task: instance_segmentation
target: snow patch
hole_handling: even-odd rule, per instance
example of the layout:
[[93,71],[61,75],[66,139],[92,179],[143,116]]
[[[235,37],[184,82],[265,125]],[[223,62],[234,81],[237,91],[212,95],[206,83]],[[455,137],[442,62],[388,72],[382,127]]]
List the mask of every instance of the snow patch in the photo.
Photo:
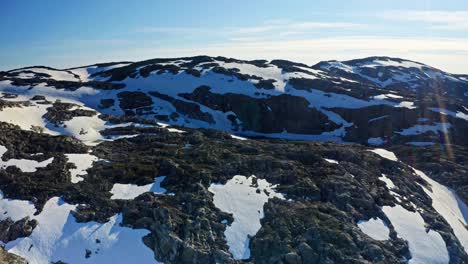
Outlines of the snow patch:
[[368,150],[375,153],[384,158],[394,161],[399,161],[394,153],[384,149],[378,148],[379,149]]
[[407,263],[414,264],[449,263],[449,257],[446,245],[440,234],[432,230],[427,231],[424,220],[418,212],[410,212],[399,205],[393,206],[395,207],[385,206],[382,209],[393,225],[398,236],[408,241],[409,249],[412,257]]
[[423,172],[413,168],[416,174],[429,183],[431,189],[424,186],[422,186],[423,190],[431,197],[433,207],[449,224],[452,228],[455,235],[461,243],[467,253],[468,253],[468,231],[466,227],[468,220],[468,207],[458,196],[452,189],[440,184],[429,177]]
[[54,159],[53,157],[41,162],[35,161],[36,160],[18,159],[11,159],[7,161],[3,161],[2,156],[7,152],[7,148],[1,145],[0,146],[0,169],[4,169],[10,166],[14,166],[20,169],[21,171],[26,172],[34,172],[39,168],[43,168],[47,166],[52,163]]
[[383,174],[382,174],[380,178],[379,176],[379,180],[384,181],[388,189],[391,189],[396,188],[396,187],[393,182],[392,180],[385,176],[387,175]]
[[113,185],[113,188],[109,192],[113,194],[110,199],[116,200],[118,199],[121,200],[129,200],[133,199],[142,194],[148,192],[152,192],[162,194],[166,192],[166,190],[160,186],[161,182],[165,179],[165,176],[155,177],[155,182],[146,185],[140,186],[132,184],[121,184],[117,183]]
[[324,160],[328,162],[329,163],[335,164],[339,164],[339,162],[335,160],[331,159],[324,158]]
[[23,219],[25,217],[33,215],[36,211],[35,207],[30,201],[18,200],[4,198],[4,194],[0,190],[0,221],[10,218],[11,220],[16,221]]
[[[154,253],[144,245],[142,238],[151,232],[144,230],[135,230],[121,226],[123,216],[119,215],[112,216],[109,221],[103,224],[94,222],[82,223],[77,223],[71,212],[77,207],[66,203],[57,197],[53,197],[45,205],[43,210],[39,215],[32,217],[38,221],[37,226],[29,237],[19,238],[6,244],[5,249],[26,259],[30,264],[45,264],[58,261],[62,261],[68,263],[112,263],[116,264],[123,263],[154,263]],[[86,258],[86,250],[90,250],[90,256]]]
[[76,168],[74,169],[70,169],[71,178],[71,182],[73,183],[77,183],[84,180],[79,176],[87,175],[87,171],[86,170],[92,167],[93,163],[99,160],[96,156],[88,154],[64,154],[67,158],[69,163],[73,163],[74,164]]
[[263,206],[268,200],[275,197],[284,199],[283,195],[274,191],[276,185],[272,185],[267,181],[263,179],[257,179],[258,188],[252,184],[256,176],[248,177],[237,175],[223,185],[219,184],[210,184],[209,191],[214,194],[213,199],[215,206],[224,212],[233,214],[234,222],[226,228],[225,235],[228,246],[235,259],[246,259],[250,257],[249,241],[249,236],[254,236],[261,227],[260,220],[264,217]]
[[435,125],[419,125],[419,124],[409,128],[403,129],[402,131],[394,132],[404,136],[405,136],[422,134],[428,132],[432,132],[437,134],[438,132],[447,133],[449,128],[450,129],[452,125],[449,123],[435,123]]
[[361,230],[363,232],[370,237],[375,240],[388,240],[389,238],[389,234],[390,232],[386,224],[379,218],[373,218],[367,221],[361,220],[357,223],[358,226]]

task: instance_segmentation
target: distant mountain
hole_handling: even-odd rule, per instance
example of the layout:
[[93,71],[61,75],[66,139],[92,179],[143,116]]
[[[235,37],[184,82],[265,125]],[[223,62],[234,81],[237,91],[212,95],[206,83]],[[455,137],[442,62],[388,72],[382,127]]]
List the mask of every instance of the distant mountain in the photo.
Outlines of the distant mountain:
[[221,57],[198,56],[172,59],[154,59],[137,62],[115,62],[65,69],[35,66],[0,72],[0,238],[8,254],[0,249],[0,260],[18,255],[33,263],[150,263],[155,260],[166,263],[403,263],[408,259],[418,263],[468,263],[468,208],[468,75],[451,74],[421,63],[397,58],[375,57],[345,61],[324,61],[312,66],[284,60],[243,60]]

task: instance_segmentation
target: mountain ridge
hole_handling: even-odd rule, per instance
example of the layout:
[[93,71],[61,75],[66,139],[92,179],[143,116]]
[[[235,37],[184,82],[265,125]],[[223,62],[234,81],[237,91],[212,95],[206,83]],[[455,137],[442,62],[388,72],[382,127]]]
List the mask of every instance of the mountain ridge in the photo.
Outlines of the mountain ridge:
[[[466,204],[468,200],[468,82],[460,75],[454,75],[407,60],[376,57],[339,62],[329,61],[310,66],[285,60],[240,60],[222,57],[197,56],[172,59],[154,59],[137,62],[101,63],[62,70],[39,66],[16,69],[0,73],[0,216],[0,238],[7,251],[39,264],[53,262],[125,263],[127,257],[138,251],[139,262],[192,263],[404,263],[409,259],[423,263],[468,263]],[[55,222],[43,222],[51,214],[56,214]],[[129,252],[122,248],[130,243],[134,246]],[[52,234],[40,230],[58,230]]]

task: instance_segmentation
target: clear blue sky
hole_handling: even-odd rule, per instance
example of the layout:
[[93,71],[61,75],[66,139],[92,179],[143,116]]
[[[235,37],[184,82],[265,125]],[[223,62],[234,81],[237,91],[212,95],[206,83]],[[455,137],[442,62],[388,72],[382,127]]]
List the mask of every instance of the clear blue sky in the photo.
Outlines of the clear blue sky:
[[453,72],[468,73],[468,1],[433,1],[423,0],[405,1],[399,0],[387,1],[363,0],[359,1],[261,0],[254,1],[202,0],[198,1],[156,0],[125,1],[121,0],[89,0],[71,1],[49,0],[37,1],[15,0],[0,0],[0,70],[30,65],[45,65],[62,68],[109,61],[138,60],[160,57],[177,57],[203,54],[228,56],[247,59],[264,58],[282,58],[313,64],[320,60],[333,59],[347,59],[375,55],[397,56],[417,60]]

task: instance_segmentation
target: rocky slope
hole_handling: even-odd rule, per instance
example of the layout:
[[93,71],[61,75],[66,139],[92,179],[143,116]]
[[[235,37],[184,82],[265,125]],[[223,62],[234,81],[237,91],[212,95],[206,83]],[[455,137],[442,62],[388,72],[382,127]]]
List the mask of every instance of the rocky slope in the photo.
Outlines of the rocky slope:
[[286,61],[245,61],[220,57],[197,57],[100,64],[63,70],[38,66],[0,72],[0,239],[6,251],[1,251],[0,258],[13,258],[15,253],[31,263],[154,263],[406,263],[468,263],[467,195],[468,191],[467,153],[468,137],[468,82],[464,76],[450,74],[416,62],[384,57],[374,57],[344,62],[328,61],[312,66]]

